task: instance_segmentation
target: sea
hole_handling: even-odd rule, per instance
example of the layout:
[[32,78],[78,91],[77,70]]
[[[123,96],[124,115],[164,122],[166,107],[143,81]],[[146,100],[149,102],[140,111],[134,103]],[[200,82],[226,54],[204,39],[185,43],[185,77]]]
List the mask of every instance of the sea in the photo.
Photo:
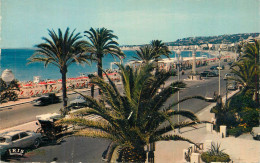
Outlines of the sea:
[[[45,68],[43,63],[34,63],[28,64],[28,59],[34,54],[35,50],[33,49],[2,49],[0,56],[0,75],[6,69],[11,69],[14,74],[16,80],[23,81],[32,81],[34,76],[39,76],[43,80],[51,79],[52,80],[56,80],[62,78],[58,68],[51,64],[46,67]],[[82,65],[73,64],[69,66],[67,76],[67,78],[77,77],[83,74],[87,75],[91,73],[97,72],[97,64],[94,62],[92,62],[91,65],[86,64]],[[115,58],[108,54],[103,59],[103,69],[109,69],[112,62],[119,62],[119,58]],[[123,64],[126,64],[131,61],[135,59],[132,57],[136,55],[135,51],[128,50],[130,51],[123,51],[126,56],[123,60]],[[182,57],[191,57],[191,51],[182,51],[181,54]],[[209,54],[201,52],[197,52],[195,57],[199,57],[206,54],[209,58],[214,57]],[[171,58],[176,57],[176,55],[173,51],[170,56]],[[116,65],[113,65],[112,69],[117,68]],[[166,57],[161,57],[164,58]]]

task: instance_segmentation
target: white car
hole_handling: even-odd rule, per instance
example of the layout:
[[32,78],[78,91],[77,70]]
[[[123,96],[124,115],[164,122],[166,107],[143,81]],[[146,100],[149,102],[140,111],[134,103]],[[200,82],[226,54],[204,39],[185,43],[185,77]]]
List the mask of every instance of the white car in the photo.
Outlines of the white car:
[[260,140],[260,127],[253,127],[251,133],[251,134],[253,137],[254,138],[257,140]]
[[74,108],[72,109],[77,109],[82,108],[86,106],[87,102],[84,98],[83,96],[77,96],[76,99],[70,102],[70,106],[68,106]]
[[42,137],[40,133],[36,133],[31,131],[13,130],[15,131],[10,131],[2,133],[0,133],[0,156],[1,156],[5,155],[8,149],[13,148],[18,148],[25,149],[29,147],[38,148],[41,142],[41,137]]
[[232,73],[229,73],[225,74],[225,75],[223,79],[226,80],[229,78],[233,78],[234,76],[234,74]]

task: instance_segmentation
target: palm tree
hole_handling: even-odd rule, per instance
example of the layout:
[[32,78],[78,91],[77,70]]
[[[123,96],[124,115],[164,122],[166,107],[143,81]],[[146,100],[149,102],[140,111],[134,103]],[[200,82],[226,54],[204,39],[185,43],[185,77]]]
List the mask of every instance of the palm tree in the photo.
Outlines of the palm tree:
[[245,91],[249,90],[250,89],[252,90],[254,87],[254,83],[255,67],[250,61],[246,60],[240,60],[240,61],[233,64],[231,68],[231,72],[235,74],[236,76],[234,78],[230,78],[231,80],[235,80],[236,81],[244,87]]
[[136,50],[136,55],[138,56],[133,56],[134,59],[138,61],[142,61],[142,63],[147,63],[159,56],[156,55],[154,47],[153,49],[152,46],[148,45],[146,45],[144,46],[139,48],[139,50]]
[[[88,107],[80,111],[79,115],[86,115],[90,114],[95,115],[100,118],[97,120],[82,118],[78,116],[61,120],[60,123],[65,124],[72,124],[87,127],[83,130],[75,130],[73,135],[111,139],[113,143],[114,141],[113,152],[120,151],[121,161],[130,162],[145,162],[146,158],[144,147],[149,144],[158,141],[163,141],[176,140],[192,142],[185,138],[171,134],[163,135],[177,127],[182,127],[192,125],[198,122],[198,118],[190,111],[175,111],[171,108],[179,102],[175,103],[168,107],[164,107],[163,105],[172,94],[177,92],[180,88],[184,88],[185,84],[181,82],[173,82],[159,93],[158,91],[163,83],[169,78],[171,74],[166,72],[157,73],[155,76],[151,73],[154,68],[153,64],[145,64],[135,70],[129,66],[125,67],[118,64],[123,83],[123,93],[120,93],[114,83],[109,78],[109,83],[105,82],[101,77],[93,77],[91,82],[99,86],[102,91],[102,100],[99,101],[89,96],[83,95],[88,102]],[[170,119],[171,117],[176,115],[181,115],[189,118],[192,121],[180,124],[173,124]],[[167,125],[164,129],[161,124],[167,122]],[[203,97],[197,96],[196,98],[200,98],[204,99]]]
[[[259,105],[259,99],[258,95],[259,85],[259,77],[260,73],[259,68],[260,64],[259,63],[259,41],[256,40],[255,39],[253,43],[248,43],[244,45],[244,55],[243,55],[241,60],[238,62],[243,63],[244,63],[246,59],[246,62],[251,66],[249,67],[254,67],[253,70],[249,69],[253,72],[254,78],[251,82],[254,83],[254,88],[251,89],[254,89],[256,98],[255,99],[258,105]],[[251,86],[251,83],[250,84]]]
[[90,59],[90,57],[84,53],[86,42],[87,41],[79,40],[82,38],[79,33],[78,33],[74,35],[75,29],[70,35],[69,28],[67,28],[63,36],[61,29],[58,29],[58,34],[56,34],[54,30],[48,30],[50,38],[52,39],[49,39],[45,37],[41,38],[46,42],[36,45],[37,49],[33,55],[27,60],[29,60],[28,64],[35,62],[40,62],[44,63],[44,66],[47,67],[47,65],[52,64],[58,67],[62,76],[62,81],[63,101],[64,101],[63,106],[65,107],[67,106],[67,102],[66,79],[66,74],[68,71],[68,67],[72,64],[76,62],[78,64],[88,63],[89,65],[88,59]]
[[169,56],[171,53],[168,48],[163,42],[162,44],[162,40],[152,40],[151,43],[151,45],[154,49],[154,51],[157,57],[155,57],[155,61],[157,64],[157,68],[156,66],[157,71],[159,70],[158,63],[158,58],[163,55],[169,58]]
[[93,55],[93,59],[97,61],[98,71],[98,75],[101,79],[102,77],[102,60],[104,56],[104,55],[111,54],[114,58],[115,56],[121,59],[123,57],[125,57],[125,54],[120,50],[119,45],[114,39],[118,39],[119,38],[115,35],[114,35],[112,30],[109,30],[105,28],[97,28],[96,30],[92,28],[89,29],[91,30],[83,32],[87,34],[88,35],[84,35],[89,39],[90,42],[87,42],[87,49],[90,54]]
[[[97,28],[96,30],[92,28],[88,31],[83,32],[87,34],[88,35],[84,35],[89,39],[90,42],[87,42],[87,50],[91,55],[93,60],[97,62],[98,74],[99,77],[102,78],[102,60],[104,56],[104,55],[111,54],[114,58],[115,56],[121,59],[123,57],[125,57],[125,54],[120,50],[119,45],[114,39],[118,39],[119,38],[115,35],[114,35],[112,30],[109,30],[103,27],[104,28]],[[94,90],[94,85],[92,85],[91,90]],[[99,89],[99,94],[101,94],[100,90]]]
[[260,73],[259,68],[260,67],[259,60],[259,41],[255,40],[254,41],[253,43],[249,43],[245,45],[245,49],[243,58],[245,58],[251,62],[254,66],[254,74],[255,92],[255,100],[258,106],[259,106],[259,98],[258,94],[259,88],[259,77]]

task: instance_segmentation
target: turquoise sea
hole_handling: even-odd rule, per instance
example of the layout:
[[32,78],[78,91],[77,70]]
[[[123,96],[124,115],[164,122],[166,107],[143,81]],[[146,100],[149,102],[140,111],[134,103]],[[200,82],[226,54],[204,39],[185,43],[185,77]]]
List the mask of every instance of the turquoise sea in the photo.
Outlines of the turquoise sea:
[[[43,63],[35,63],[27,65],[28,60],[27,59],[34,53],[34,49],[2,49],[2,52],[0,56],[0,74],[2,74],[2,71],[6,69],[10,69],[14,72],[15,78],[21,81],[26,81],[33,80],[33,76],[41,76],[41,79],[45,80],[46,79],[60,79],[61,75],[57,67],[54,66],[50,64],[47,68],[44,68],[44,67]],[[92,63],[92,65],[90,66],[86,64],[83,66],[75,64],[71,65],[68,69],[67,78],[74,77],[80,76],[81,73],[87,74],[92,73],[97,71],[96,63]],[[103,68],[106,69],[110,68],[110,64],[111,62],[115,62],[114,58],[110,55],[106,55],[103,59]],[[123,52],[127,55],[126,56],[123,60],[123,64],[125,64],[130,61],[134,59],[131,57],[135,55],[135,51],[125,51]],[[191,56],[191,52],[185,51],[184,50],[181,54],[182,57],[189,57]],[[196,56],[198,57],[202,55],[206,55],[210,57],[212,57],[211,56],[205,53],[203,53],[197,52]],[[175,57],[175,56],[174,52],[170,57]],[[116,68],[115,64],[112,68]],[[118,59],[115,61],[119,61]]]

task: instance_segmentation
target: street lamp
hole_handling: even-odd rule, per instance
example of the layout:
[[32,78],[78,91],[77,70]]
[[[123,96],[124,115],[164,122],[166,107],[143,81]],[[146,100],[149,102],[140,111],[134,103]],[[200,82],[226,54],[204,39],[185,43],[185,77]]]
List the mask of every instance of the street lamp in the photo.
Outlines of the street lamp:
[[[176,52],[177,56],[178,54],[177,63],[177,69],[178,73],[177,71],[178,79],[178,83],[180,81],[180,77],[179,70],[180,72],[179,68],[180,64],[179,65],[179,60],[181,52],[181,51],[179,48]],[[179,100],[180,96],[179,98],[179,91],[177,92],[178,98],[178,103],[177,108],[178,106],[178,111],[180,111],[179,102],[180,98]],[[178,125],[180,122],[180,115],[178,115]]]
[[219,90],[218,94],[220,97],[220,68],[221,54],[221,49],[220,48],[218,49],[219,53],[219,68],[218,66],[219,72]]

